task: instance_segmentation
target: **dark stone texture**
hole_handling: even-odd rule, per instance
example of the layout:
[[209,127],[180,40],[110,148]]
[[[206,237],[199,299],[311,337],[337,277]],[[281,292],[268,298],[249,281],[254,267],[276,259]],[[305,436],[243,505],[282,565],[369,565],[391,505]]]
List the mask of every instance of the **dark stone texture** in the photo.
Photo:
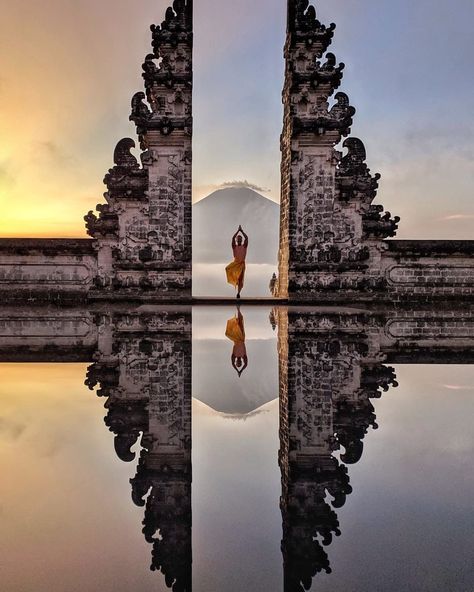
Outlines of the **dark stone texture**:
[[335,104],[330,108],[329,99],[341,84],[344,64],[338,65],[334,54],[329,53],[322,59],[332,40],[335,26],[325,27],[316,17],[316,10],[308,0],[288,0],[288,22],[285,49],[285,82],[283,91],[284,119],[281,140],[282,162],[279,269],[279,276],[273,284],[272,293],[293,303],[339,302],[393,300],[399,302],[474,298],[474,241],[385,241],[396,236],[400,219],[373,202],[377,195],[381,175],[372,174],[366,163],[366,151],[361,139],[350,137],[343,142],[344,153],[334,148],[349,133],[355,111],[344,92],[335,94]]
[[71,239],[49,238],[0,238],[0,253],[5,254],[28,255],[38,254],[59,255],[95,255],[94,242],[92,239]]

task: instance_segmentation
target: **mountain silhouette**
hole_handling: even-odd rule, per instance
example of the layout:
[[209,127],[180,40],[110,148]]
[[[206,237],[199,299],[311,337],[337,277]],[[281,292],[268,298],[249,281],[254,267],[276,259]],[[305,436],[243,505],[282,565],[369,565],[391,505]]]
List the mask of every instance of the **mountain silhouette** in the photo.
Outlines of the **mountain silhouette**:
[[249,236],[249,248],[247,262],[251,264],[264,264],[275,265],[277,261],[279,240],[279,205],[256,192],[248,188],[234,187],[216,191],[200,201],[193,205],[193,262],[200,264],[224,264],[232,261],[231,239],[240,224]]

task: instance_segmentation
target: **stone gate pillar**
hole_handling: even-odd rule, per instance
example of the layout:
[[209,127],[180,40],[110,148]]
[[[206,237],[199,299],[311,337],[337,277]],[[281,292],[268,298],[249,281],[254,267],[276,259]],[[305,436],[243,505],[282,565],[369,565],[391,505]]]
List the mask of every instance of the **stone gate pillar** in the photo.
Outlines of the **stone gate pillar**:
[[382,239],[394,235],[398,221],[388,213],[383,215],[383,207],[371,205],[377,191],[379,175],[371,176],[365,162],[365,150],[361,141],[355,138],[347,139],[343,146],[348,149],[346,156],[334,149],[341,139],[349,134],[355,112],[346,94],[339,92],[331,99],[341,83],[344,64],[337,64],[335,54],[329,53],[322,59],[333,38],[335,25],[325,26],[317,20],[315,8],[306,0],[288,0],[288,21],[285,51],[286,69],[283,95],[284,111],[284,125],[281,140],[282,162],[281,168],[282,180],[279,276],[275,289],[275,295],[296,300],[309,300],[331,292],[335,293],[377,289],[380,275],[380,254],[384,247]]
[[192,250],[191,231],[192,187],[192,151],[193,9],[192,0],[174,0],[173,6],[167,9],[165,19],[161,26],[151,26],[153,51],[146,56],[143,66],[143,75],[146,92],[138,92],[133,97],[131,119],[136,125],[141,150],[141,167],[131,151],[135,146],[134,140],[126,138],[117,145],[114,157],[115,165],[105,178],[108,190],[105,195],[107,204],[97,206],[99,216],[90,211],[86,218],[88,233],[95,239],[98,252],[98,276],[96,280],[96,295],[121,296],[139,295],[162,299],[191,299]]

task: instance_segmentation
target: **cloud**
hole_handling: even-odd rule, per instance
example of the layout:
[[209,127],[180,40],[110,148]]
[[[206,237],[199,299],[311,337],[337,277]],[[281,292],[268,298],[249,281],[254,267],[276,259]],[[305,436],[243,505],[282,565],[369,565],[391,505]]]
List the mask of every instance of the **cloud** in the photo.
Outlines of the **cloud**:
[[266,193],[270,192],[270,189],[267,189],[255,184],[251,183],[246,180],[239,180],[237,181],[229,181],[221,183],[218,187],[219,189],[232,188],[245,188],[253,190],[258,192],[262,192]]
[[8,419],[0,417],[0,435],[4,436],[9,440],[16,440],[21,437],[27,426]]
[[440,220],[446,221],[455,220],[469,220],[474,219],[474,214],[453,214],[455,215],[451,215],[441,218]]
[[36,144],[36,148],[39,149],[41,159],[46,159],[52,162],[57,165],[62,166],[70,165],[75,161],[69,154],[65,152],[61,146],[50,140],[41,141]]
[[454,152],[464,155],[467,160],[473,160],[472,145],[472,135],[474,131],[474,126],[470,123],[465,125],[455,121],[444,121],[443,124],[434,124],[432,120],[428,122],[412,123],[410,128],[401,138],[412,153],[414,152],[426,154],[428,152],[435,154],[442,152]]
[[[373,169],[383,174],[377,199],[377,203],[383,203],[386,209],[402,218],[397,238],[402,239],[472,239],[473,216],[472,201],[472,185],[474,181],[474,164],[459,154],[444,152],[440,152],[436,157],[430,154],[413,157],[410,153],[407,158],[395,160],[381,160],[377,163],[371,163]],[[463,216],[453,218],[450,216]]]
[[15,181],[9,166],[6,162],[2,162],[1,164],[0,162],[0,185],[5,186],[3,187],[8,187],[14,184]]
[[456,385],[447,384],[443,385],[443,387],[449,390],[460,391],[469,391],[474,390],[474,386],[462,385]]
[[227,420],[231,420],[235,422],[241,421],[245,422],[259,415],[271,413],[269,409],[258,409],[249,413],[237,414],[231,414],[219,413],[220,417]]

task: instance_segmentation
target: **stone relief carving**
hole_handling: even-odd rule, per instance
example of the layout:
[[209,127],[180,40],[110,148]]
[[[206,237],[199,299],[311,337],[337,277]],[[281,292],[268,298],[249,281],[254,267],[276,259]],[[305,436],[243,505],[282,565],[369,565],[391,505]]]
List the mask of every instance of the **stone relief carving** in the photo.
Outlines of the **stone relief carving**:
[[120,140],[114,155],[115,165],[104,178],[108,189],[105,195],[107,204],[97,206],[98,215],[90,211],[85,218],[87,231],[97,242],[99,274],[94,283],[97,290],[125,296],[138,290],[165,298],[189,298],[191,294],[191,233],[192,113],[192,61],[193,29],[191,0],[175,0],[168,9],[161,25],[151,27],[153,52],[146,55],[143,65],[144,92],[137,92],[132,98],[130,119],[136,124],[140,147],[144,151],[141,156],[142,168],[131,151],[136,146],[132,139]]
[[314,6],[310,5],[309,0],[289,0],[288,6],[289,20],[288,25],[290,32],[298,32],[298,39],[290,39],[294,44],[298,43],[304,43],[309,49],[315,44],[321,53],[324,53],[331,42],[334,34],[335,24],[331,24],[328,28],[318,20]]
[[[342,146],[348,150],[344,155],[334,148],[350,132],[355,112],[346,93],[338,92],[331,98],[342,82],[344,64],[337,65],[336,55],[330,52],[324,55],[333,39],[335,24],[325,28],[317,18],[316,9],[306,0],[289,0],[287,43],[285,47],[286,71],[283,98],[285,109],[282,139],[282,226],[279,262],[279,277],[273,290],[280,296],[298,298],[310,297],[311,292],[350,290],[356,293],[380,291],[387,284],[374,277],[380,275],[381,244],[384,239],[395,236],[400,219],[385,211],[381,205],[371,205],[377,194],[380,175],[372,175],[366,164],[366,150],[358,138],[348,138]],[[304,277],[303,264],[313,275]]]

